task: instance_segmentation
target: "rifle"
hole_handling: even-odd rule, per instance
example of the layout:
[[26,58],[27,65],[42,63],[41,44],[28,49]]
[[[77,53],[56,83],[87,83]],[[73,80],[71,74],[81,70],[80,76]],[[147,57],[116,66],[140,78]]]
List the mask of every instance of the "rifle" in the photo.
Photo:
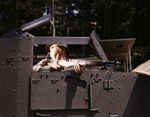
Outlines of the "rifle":
[[108,61],[108,62],[103,60],[97,59],[86,59],[80,58],[82,59],[71,59],[63,60],[63,59],[58,62],[58,64],[65,68],[69,68],[74,66],[74,65],[78,63],[78,64],[87,68],[99,65],[100,66],[105,66],[103,67],[112,66],[117,66],[122,64],[117,60],[117,59],[113,61]]

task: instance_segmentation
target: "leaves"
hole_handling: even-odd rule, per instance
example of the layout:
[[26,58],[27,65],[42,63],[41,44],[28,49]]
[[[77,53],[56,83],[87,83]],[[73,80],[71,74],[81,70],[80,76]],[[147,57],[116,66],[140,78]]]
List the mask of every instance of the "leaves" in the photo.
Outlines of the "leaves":
[[[133,37],[137,37],[141,44],[147,36],[144,32],[148,33],[149,28],[148,25],[149,23],[147,19],[149,18],[148,3],[141,0],[137,1],[133,0],[54,0],[54,14],[56,31],[56,35],[61,36],[88,36],[94,28],[98,32],[101,37],[106,39],[109,38],[116,38]],[[45,5],[48,4],[52,10],[52,0],[14,0],[0,0],[0,35],[1,35],[11,29],[19,27],[24,24],[37,18],[41,17],[43,14]],[[49,24],[43,27],[33,30],[32,32],[37,35],[52,35],[52,33],[49,29]],[[141,25],[136,25],[141,23]],[[149,42],[146,38],[145,40]]]

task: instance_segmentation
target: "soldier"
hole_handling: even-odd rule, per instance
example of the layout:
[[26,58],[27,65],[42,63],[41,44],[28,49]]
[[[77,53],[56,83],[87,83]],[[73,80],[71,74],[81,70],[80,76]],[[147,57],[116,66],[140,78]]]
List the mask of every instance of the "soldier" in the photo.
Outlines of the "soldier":
[[[52,45],[47,45],[46,47],[49,52],[48,57],[47,55],[46,59],[41,60],[40,62],[33,66],[33,71],[39,71],[40,69],[55,70],[60,70],[64,68],[65,67],[62,67],[59,63],[60,60],[65,59],[66,59],[66,57],[68,53],[68,49],[67,45],[63,44],[54,44]],[[85,67],[81,66],[79,63],[75,63],[74,65],[74,69],[76,73],[79,73],[85,70]]]

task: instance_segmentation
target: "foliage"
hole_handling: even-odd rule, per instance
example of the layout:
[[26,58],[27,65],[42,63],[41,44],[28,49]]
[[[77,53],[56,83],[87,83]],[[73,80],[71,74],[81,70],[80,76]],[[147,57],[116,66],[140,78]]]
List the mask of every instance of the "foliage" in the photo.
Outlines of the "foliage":
[[[55,5],[54,8],[55,12],[54,13],[56,32],[56,36],[89,36],[92,30],[95,29],[96,31],[102,39],[121,38],[136,37],[135,49],[141,47],[139,48],[148,47],[150,44],[149,26],[150,20],[149,1],[137,0],[139,1],[133,0],[54,0]],[[8,31],[12,29],[17,28],[26,23],[42,16],[46,4],[50,5],[50,9],[52,9],[52,0],[0,0],[0,35],[2,35]],[[49,24],[31,31],[36,35],[52,35]],[[146,54],[145,57],[149,57]]]

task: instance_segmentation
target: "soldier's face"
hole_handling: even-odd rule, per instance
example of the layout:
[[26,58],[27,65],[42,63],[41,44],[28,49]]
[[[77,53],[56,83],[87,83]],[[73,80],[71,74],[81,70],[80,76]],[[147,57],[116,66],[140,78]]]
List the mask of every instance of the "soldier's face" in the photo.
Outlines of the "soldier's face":
[[50,51],[50,57],[51,57],[53,61],[57,63],[58,62],[63,58],[67,55],[66,54],[65,50],[61,50],[58,48],[52,48]]

